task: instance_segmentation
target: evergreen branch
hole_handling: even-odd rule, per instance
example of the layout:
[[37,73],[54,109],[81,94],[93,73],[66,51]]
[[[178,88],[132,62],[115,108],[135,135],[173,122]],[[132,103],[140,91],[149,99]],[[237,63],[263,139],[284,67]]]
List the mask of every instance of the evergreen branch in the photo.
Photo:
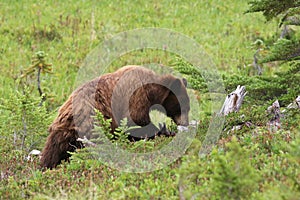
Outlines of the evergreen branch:
[[295,41],[284,39],[280,39],[274,44],[275,45],[271,47],[270,52],[265,58],[260,61],[262,63],[270,62],[275,61],[282,61],[299,60],[300,58],[300,41]]
[[287,12],[290,9],[296,8],[300,6],[300,0],[283,0],[285,1],[279,0],[255,0],[249,2],[250,8],[245,12],[247,13],[262,12],[265,17],[267,20],[268,21],[281,14],[283,14]]

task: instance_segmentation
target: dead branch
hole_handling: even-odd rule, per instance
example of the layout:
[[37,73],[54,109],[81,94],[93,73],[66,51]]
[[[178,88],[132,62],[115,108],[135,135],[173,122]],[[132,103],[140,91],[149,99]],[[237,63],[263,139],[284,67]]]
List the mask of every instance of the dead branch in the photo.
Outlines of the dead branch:
[[300,109],[300,94],[295,100],[295,102],[298,108]]
[[41,156],[41,151],[35,149],[31,151],[26,158],[26,160],[31,161],[34,159],[31,157],[36,156]]
[[285,109],[281,112],[286,112],[286,110],[287,109],[294,109],[299,108],[300,110],[300,95],[298,96],[297,97],[294,101],[294,102],[289,104],[286,108],[286,109]]
[[84,138],[78,138],[77,141],[81,142],[85,145],[88,146],[96,147],[98,145],[94,143],[87,139],[85,135]]
[[46,99],[41,88],[40,80],[41,68],[38,68],[37,83],[38,90],[40,95],[42,98],[39,104],[39,106],[42,106],[43,103]]
[[238,85],[236,90],[232,92],[227,96],[220,112],[220,114],[222,114],[225,116],[232,112],[238,112],[242,104],[244,98],[247,93],[245,89],[245,86],[242,86]]
[[253,56],[254,61],[253,59],[253,65],[257,70],[258,75],[261,75],[262,73],[262,69],[260,65],[258,63],[258,55],[260,51],[260,50],[259,48]]

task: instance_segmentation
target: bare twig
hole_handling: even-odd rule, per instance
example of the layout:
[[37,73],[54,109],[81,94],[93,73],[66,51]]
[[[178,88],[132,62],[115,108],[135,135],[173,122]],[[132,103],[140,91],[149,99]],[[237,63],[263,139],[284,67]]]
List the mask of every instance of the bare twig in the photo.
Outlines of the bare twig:
[[27,134],[27,125],[25,120],[25,116],[26,114],[24,111],[24,115],[22,117],[23,129],[23,133],[21,146],[21,150],[23,150],[25,146],[25,141]]
[[15,127],[14,129],[14,136],[13,143],[15,147],[17,143],[17,137],[18,139],[17,133]]
[[254,58],[253,62],[253,66],[257,69],[258,73],[258,75],[261,75],[262,73],[262,69],[260,65],[258,63],[258,55],[260,51],[260,50],[259,48],[253,56],[253,60]]
[[37,81],[38,90],[40,95],[41,97],[43,94],[40,84],[40,78],[41,68],[38,68]]
[[37,81],[37,85],[39,93],[42,98],[39,104],[39,106],[42,106],[43,103],[46,99],[44,95],[43,96],[43,92],[41,88],[40,81],[40,76],[42,68],[38,68]]

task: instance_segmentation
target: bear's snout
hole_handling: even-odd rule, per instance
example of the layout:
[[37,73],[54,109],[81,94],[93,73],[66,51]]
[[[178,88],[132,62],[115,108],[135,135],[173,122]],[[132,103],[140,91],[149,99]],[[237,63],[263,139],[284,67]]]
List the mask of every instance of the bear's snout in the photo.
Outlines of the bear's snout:
[[189,124],[188,114],[183,114],[181,115],[176,116],[175,115],[174,120],[177,125],[185,126],[188,126]]

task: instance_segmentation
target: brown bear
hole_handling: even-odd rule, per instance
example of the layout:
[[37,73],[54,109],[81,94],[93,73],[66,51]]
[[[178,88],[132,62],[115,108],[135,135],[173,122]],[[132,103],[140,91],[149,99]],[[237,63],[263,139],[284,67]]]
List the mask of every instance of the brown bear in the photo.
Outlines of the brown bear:
[[50,126],[47,140],[41,156],[41,166],[45,168],[52,168],[57,166],[63,160],[67,160],[70,156],[68,152],[73,152],[78,148],[82,148],[83,144],[77,139],[83,135],[88,136],[93,128],[93,124],[95,109],[99,110],[103,115],[105,119],[112,119],[111,126],[112,132],[118,127],[121,120],[127,118],[129,126],[137,125],[143,128],[134,130],[129,134],[134,138],[141,138],[152,137],[157,128],[151,122],[149,112],[153,109],[164,111],[168,117],[172,118],[177,125],[188,126],[188,115],[190,108],[190,102],[186,88],[186,80],[177,78],[172,75],[158,75],[151,70],[140,66],[125,66],[112,73],[105,74],[86,83],[76,89],[58,111],[58,116]]

